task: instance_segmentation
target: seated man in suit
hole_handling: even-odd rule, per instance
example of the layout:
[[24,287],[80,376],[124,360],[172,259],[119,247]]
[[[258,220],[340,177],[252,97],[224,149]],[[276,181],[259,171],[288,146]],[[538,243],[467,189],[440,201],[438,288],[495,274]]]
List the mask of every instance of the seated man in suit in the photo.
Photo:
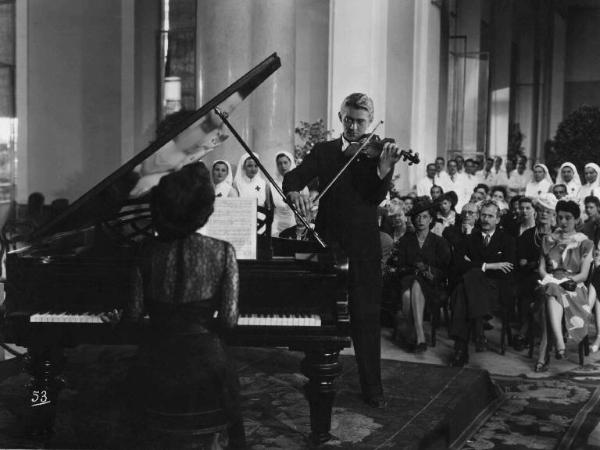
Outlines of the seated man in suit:
[[516,255],[515,239],[497,227],[500,221],[500,209],[494,201],[486,201],[481,204],[480,215],[480,232],[476,231],[470,234],[466,242],[464,259],[466,263],[462,281],[456,288],[451,299],[453,312],[450,330],[450,335],[455,341],[455,353],[452,362],[452,366],[463,366],[468,360],[468,348],[469,326],[473,325],[476,341],[476,351],[483,351],[487,347],[483,331],[484,318],[489,317],[499,307],[506,307],[511,304],[512,288],[510,283]]
[[445,228],[442,235],[446,239],[449,244],[451,249],[452,259],[448,272],[449,292],[452,292],[457,285],[462,281],[462,275],[466,270],[467,261],[465,261],[466,243],[470,236],[473,232],[478,233],[477,222],[479,218],[479,209],[477,204],[469,202],[464,205],[461,212],[461,218],[460,222]]

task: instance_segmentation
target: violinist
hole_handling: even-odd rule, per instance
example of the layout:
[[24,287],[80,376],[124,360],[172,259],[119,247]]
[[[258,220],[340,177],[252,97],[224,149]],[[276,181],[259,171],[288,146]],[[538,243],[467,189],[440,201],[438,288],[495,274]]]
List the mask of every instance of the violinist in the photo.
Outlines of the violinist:
[[[330,246],[339,246],[349,258],[349,299],[352,335],[363,397],[366,403],[373,407],[383,408],[386,404],[381,381],[380,358],[380,312],[382,281],[380,260],[381,252],[377,215],[377,206],[385,197],[390,186],[394,165],[401,158],[402,153],[396,144],[386,140],[373,158],[359,153],[351,164],[321,197],[316,220],[316,230]],[[343,126],[342,136],[333,140],[316,144],[300,165],[285,175],[282,189],[302,214],[308,215],[311,209],[311,199],[299,193],[312,179],[317,178],[321,187],[327,186],[338,175],[350,156],[345,151],[357,148],[355,142],[365,135],[373,121],[374,108],[372,99],[363,93],[353,93],[343,100],[338,116]]]

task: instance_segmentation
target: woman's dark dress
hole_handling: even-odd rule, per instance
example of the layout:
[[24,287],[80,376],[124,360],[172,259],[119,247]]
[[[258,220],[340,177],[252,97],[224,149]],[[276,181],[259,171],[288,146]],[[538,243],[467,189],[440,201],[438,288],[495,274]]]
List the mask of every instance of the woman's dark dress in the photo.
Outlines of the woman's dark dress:
[[[446,285],[447,271],[451,256],[450,248],[445,239],[430,232],[427,235],[422,247],[420,247],[415,232],[410,232],[402,236],[394,246],[387,265],[395,269],[396,277],[400,284],[400,293],[410,289],[415,279],[419,282],[425,296],[427,307],[432,308],[438,308],[446,295]],[[418,270],[416,264],[421,261],[428,269],[424,272]]]
[[153,410],[181,413],[223,408],[228,418],[231,447],[244,447],[245,441],[239,402],[239,385],[237,374],[229,364],[227,354],[221,339],[216,332],[213,317],[215,311],[219,310],[219,321],[222,326],[234,327],[238,316],[238,269],[233,248],[229,243],[200,235],[196,234],[172,242],[148,241],[142,250],[141,263],[136,271],[133,285],[135,302],[131,313],[134,320],[140,317],[144,308],[150,315],[152,335],[148,342],[140,348],[137,370],[141,406]]

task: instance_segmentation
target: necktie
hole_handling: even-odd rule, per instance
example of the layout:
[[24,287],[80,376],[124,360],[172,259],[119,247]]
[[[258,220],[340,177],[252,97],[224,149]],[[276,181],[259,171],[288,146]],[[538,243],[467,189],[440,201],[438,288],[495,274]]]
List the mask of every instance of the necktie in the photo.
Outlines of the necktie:
[[484,237],[484,245],[486,248],[489,244],[490,240],[490,236],[489,234],[485,234]]

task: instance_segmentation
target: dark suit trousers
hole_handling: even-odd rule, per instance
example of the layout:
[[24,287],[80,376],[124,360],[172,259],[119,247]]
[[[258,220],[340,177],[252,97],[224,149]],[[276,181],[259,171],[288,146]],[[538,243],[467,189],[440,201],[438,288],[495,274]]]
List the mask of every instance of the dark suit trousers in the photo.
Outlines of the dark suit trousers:
[[349,300],[352,336],[356,360],[359,372],[362,394],[367,397],[382,395],[381,370],[380,313],[382,290],[382,274],[379,260],[367,260],[350,258],[349,275]]
[[500,304],[504,304],[506,295],[504,286],[510,283],[507,281],[501,281],[487,277],[480,269],[471,269],[463,275],[463,282],[459,284],[453,293],[451,300],[452,308],[453,309],[450,333],[453,338],[466,341],[468,338],[468,327],[470,319],[480,319],[491,315],[497,308]]

